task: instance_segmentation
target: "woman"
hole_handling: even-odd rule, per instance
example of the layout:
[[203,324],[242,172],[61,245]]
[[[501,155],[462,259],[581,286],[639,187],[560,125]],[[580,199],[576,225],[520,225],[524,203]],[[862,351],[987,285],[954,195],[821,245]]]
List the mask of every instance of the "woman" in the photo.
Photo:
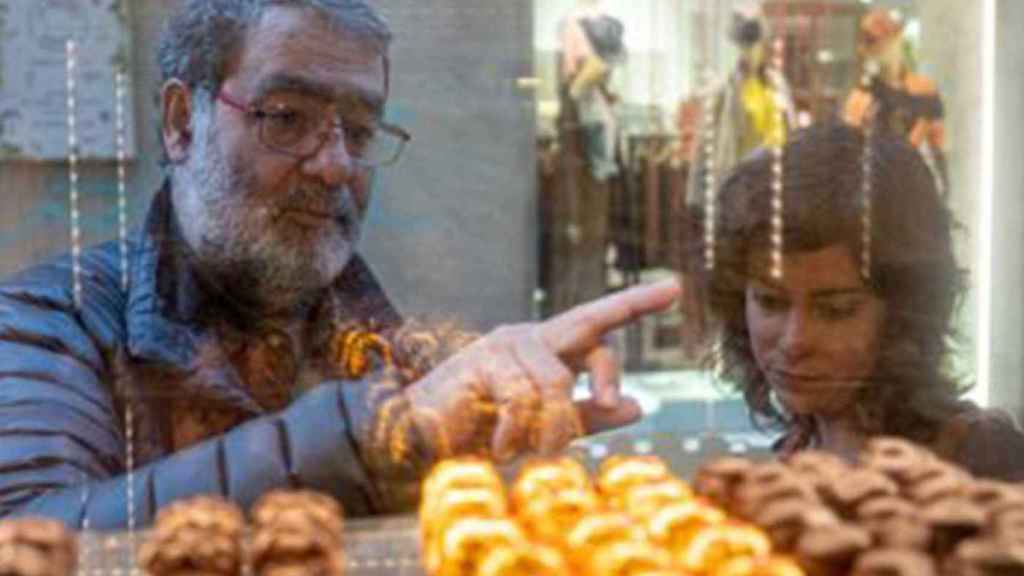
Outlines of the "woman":
[[[784,433],[776,447],[783,454],[814,447],[853,459],[867,437],[880,434],[901,436],[930,447],[979,476],[1024,480],[1024,437],[1005,414],[985,411],[957,399],[967,386],[950,374],[954,312],[965,290],[965,273],[955,262],[952,243],[953,219],[939,199],[932,176],[914,149],[896,138],[876,138],[866,147],[859,131],[840,125],[814,127],[797,133],[783,151],[783,254],[781,279],[771,274],[772,157],[763,151],[742,162],[724,184],[717,198],[713,269],[705,267],[706,240],[692,246],[687,259],[688,279],[699,284],[702,299],[719,329],[725,379],[742,390],[757,425],[779,425]],[[870,164],[870,210],[866,219],[862,174],[864,164]],[[865,244],[865,226],[870,227],[870,242]]]

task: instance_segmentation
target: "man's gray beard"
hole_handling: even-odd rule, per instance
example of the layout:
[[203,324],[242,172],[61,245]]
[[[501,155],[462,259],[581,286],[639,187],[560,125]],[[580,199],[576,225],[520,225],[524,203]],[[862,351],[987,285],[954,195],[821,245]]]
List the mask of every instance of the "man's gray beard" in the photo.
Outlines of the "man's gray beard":
[[300,192],[284,195],[275,206],[271,198],[253,199],[249,192],[257,186],[255,174],[245,164],[224,153],[217,139],[216,128],[196,125],[195,133],[208,135],[196,138],[188,162],[177,171],[174,185],[190,187],[192,192],[177,195],[175,208],[183,235],[201,268],[200,272],[227,292],[226,297],[273,312],[289,310],[304,303],[338,276],[351,259],[360,234],[361,218],[350,192],[340,192],[346,217],[344,229],[336,227],[328,231],[294,230],[279,219],[282,207]]

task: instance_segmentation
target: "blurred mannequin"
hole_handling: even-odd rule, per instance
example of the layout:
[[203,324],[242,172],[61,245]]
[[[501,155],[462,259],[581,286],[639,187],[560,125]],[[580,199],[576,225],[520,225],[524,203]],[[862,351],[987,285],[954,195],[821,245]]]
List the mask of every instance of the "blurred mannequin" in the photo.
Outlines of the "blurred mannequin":
[[551,253],[548,273],[551,302],[550,312],[557,312],[604,294],[607,284],[606,269],[612,189],[620,171],[616,153],[618,127],[614,107],[615,99],[608,86],[613,68],[624,60],[623,28],[621,22],[607,14],[601,1],[579,0],[563,19],[559,28],[560,45],[558,142],[559,156],[557,193],[542,200],[550,206],[550,239]]
[[619,170],[615,154],[618,128],[614,107],[616,99],[608,88],[613,68],[624,60],[623,27],[620,21],[608,14],[600,0],[578,0],[576,7],[568,14],[561,26],[562,62],[561,77],[568,89],[568,95],[576,107],[580,123],[585,131],[585,145],[590,169],[595,179],[604,180],[617,174]]
[[928,78],[914,73],[909,65],[901,24],[887,9],[874,9],[861,20],[859,50],[864,63],[864,71],[861,84],[851,92],[846,101],[844,112],[844,120],[855,127],[864,127],[870,123],[875,129],[904,137],[920,152],[935,177],[940,195],[945,196],[947,181],[944,153],[943,104],[935,86]]
[[787,131],[794,123],[794,112],[788,84],[779,72],[766,65],[767,23],[759,2],[744,2],[734,7],[729,37],[741,52],[736,68],[714,97],[714,119],[711,125],[703,127],[704,133],[696,135],[696,151],[691,156],[694,160],[688,195],[688,203],[700,203],[703,198],[703,174],[708,165],[702,145],[710,141],[713,145],[712,168],[717,175],[725,174],[753,149],[763,145],[776,146],[784,144]]

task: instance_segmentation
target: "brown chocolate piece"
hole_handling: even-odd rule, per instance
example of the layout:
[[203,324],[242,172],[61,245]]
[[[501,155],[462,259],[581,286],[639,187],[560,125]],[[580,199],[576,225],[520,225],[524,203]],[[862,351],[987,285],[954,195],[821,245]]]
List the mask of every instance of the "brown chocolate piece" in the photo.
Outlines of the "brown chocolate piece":
[[787,466],[800,477],[804,479],[812,485],[820,496],[824,496],[827,486],[848,472],[850,468],[841,458],[830,453],[812,450],[807,450],[795,453],[786,460]]
[[77,540],[59,521],[41,518],[22,518],[0,521],[0,576],[69,576],[74,572],[77,560]]
[[960,543],[949,562],[950,573],[959,576],[1018,576],[1024,573],[1024,546],[988,538],[979,538],[966,540]]
[[863,465],[873,470],[883,473],[901,484],[912,482],[920,471],[925,462],[933,457],[921,448],[904,439],[895,437],[875,437],[868,441],[860,456],[860,460]]
[[276,522],[282,513],[297,509],[303,510],[313,524],[337,538],[341,539],[344,526],[342,506],[335,499],[325,494],[307,490],[278,490],[266,493],[254,505],[250,513],[253,523],[256,527]]
[[797,556],[801,564],[807,569],[808,573],[817,576],[847,576],[858,556],[871,546],[871,536],[867,531],[859,527],[847,524],[837,524],[830,526],[823,526],[805,533],[800,539],[797,545]]
[[1024,509],[1015,507],[1010,507],[991,513],[988,527],[993,536],[1002,540],[1024,544]]
[[721,457],[705,463],[698,469],[693,482],[694,491],[722,507],[728,508],[732,501],[734,491],[745,475],[754,465],[750,460],[737,457]]
[[926,551],[930,549],[932,533],[930,527],[919,518],[898,516],[892,518],[867,520],[861,525],[870,531],[877,546],[888,548],[917,550]]
[[756,513],[753,519],[756,524],[766,531],[774,546],[775,550],[785,552],[793,552],[800,538],[807,532],[823,526],[838,524],[839,520],[831,510],[818,502],[809,502],[804,498],[785,498],[770,502],[762,509]]
[[139,565],[147,576],[168,576],[185,573],[225,576],[239,576],[242,570],[242,534],[244,526],[244,517],[236,506],[220,498],[209,496],[201,496],[176,502],[159,511],[150,535],[139,551]]
[[961,495],[967,487],[969,476],[962,470],[956,467],[940,461],[930,461],[919,469],[916,476],[909,484],[904,487],[904,493],[910,500],[922,504],[928,504],[944,498]]
[[975,480],[966,485],[963,490],[964,496],[987,511],[993,511],[1012,506],[1024,507],[1024,490],[1017,486],[1003,482],[988,480]]
[[934,561],[924,553],[912,550],[896,549],[886,549],[882,548],[865,553],[856,562],[851,576],[935,576],[937,573]]
[[790,474],[761,481],[749,477],[742,482],[735,492],[730,512],[743,518],[752,519],[761,510],[766,507],[769,503],[786,499],[798,499],[810,504],[820,503],[817,494],[809,484],[794,475]]
[[253,533],[250,557],[253,571],[256,576],[282,576],[288,574],[316,574],[326,576],[340,576],[344,570],[344,556],[342,547],[343,523],[341,506],[331,497],[310,491],[275,491],[264,495],[252,509]]
[[838,479],[827,488],[827,501],[834,506],[839,513],[847,518],[856,518],[856,511],[861,504],[876,498],[895,496],[899,491],[898,485],[884,474],[871,470],[863,469],[855,469]]
[[952,551],[960,541],[978,535],[986,522],[986,513],[979,507],[964,497],[954,497],[937,501],[925,507],[922,514],[932,529],[933,543],[933,552],[940,556],[944,556]]

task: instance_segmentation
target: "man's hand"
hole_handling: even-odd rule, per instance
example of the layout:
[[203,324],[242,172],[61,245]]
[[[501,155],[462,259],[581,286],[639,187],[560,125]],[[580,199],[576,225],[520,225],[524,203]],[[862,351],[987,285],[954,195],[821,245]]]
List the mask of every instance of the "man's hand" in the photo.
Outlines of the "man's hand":
[[[526,451],[552,453],[562,449],[576,436],[625,425],[642,416],[637,402],[620,394],[619,365],[605,338],[609,332],[648,314],[666,309],[680,297],[680,287],[675,279],[629,289],[585,304],[542,322],[498,327],[437,367],[405,390],[417,427],[440,457],[481,451],[503,461]],[[572,390],[578,373],[589,372],[592,399],[573,403]]]

